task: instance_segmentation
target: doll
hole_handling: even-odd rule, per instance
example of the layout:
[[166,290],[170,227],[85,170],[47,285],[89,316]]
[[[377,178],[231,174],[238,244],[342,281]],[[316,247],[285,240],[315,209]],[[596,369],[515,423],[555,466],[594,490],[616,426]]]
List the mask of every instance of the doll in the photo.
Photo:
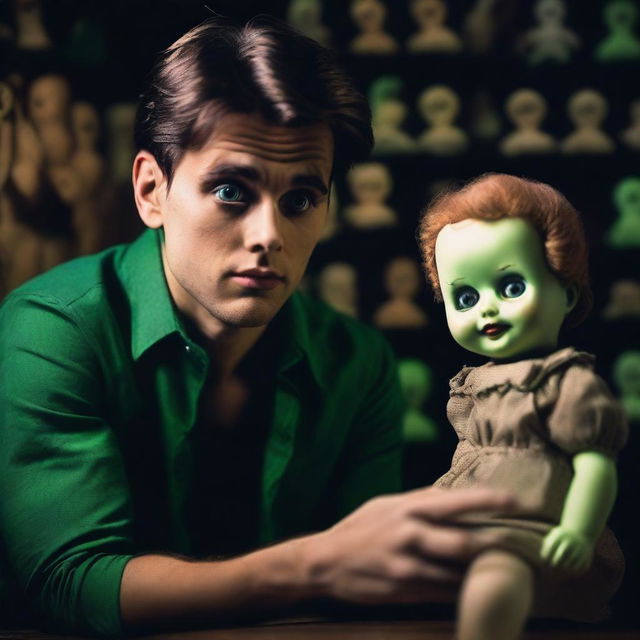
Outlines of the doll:
[[517,639],[530,613],[586,621],[600,620],[607,615],[607,603],[619,585],[623,569],[623,558],[612,532],[604,527],[616,494],[615,456],[625,441],[627,427],[620,407],[593,368],[593,355],[570,348],[557,349],[558,336],[562,323],[575,324],[586,316],[592,303],[587,277],[587,247],[578,214],[563,196],[547,185],[503,174],[485,174],[460,189],[441,194],[427,210],[418,235],[426,268],[437,299],[444,301],[448,325],[455,341],[468,350],[491,358],[485,365],[463,368],[451,381],[447,414],[460,439],[449,471],[435,483],[442,487],[482,486],[513,491],[520,505],[514,514],[486,513],[467,522],[504,537],[501,546],[480,553],[469,566],[458,599],[458,640]]

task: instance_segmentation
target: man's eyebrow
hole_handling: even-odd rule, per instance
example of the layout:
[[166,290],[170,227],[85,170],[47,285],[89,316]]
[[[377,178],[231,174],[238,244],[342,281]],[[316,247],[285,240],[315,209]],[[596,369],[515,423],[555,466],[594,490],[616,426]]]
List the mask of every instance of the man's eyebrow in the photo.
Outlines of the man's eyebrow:
[[206,171],[202,176],[200,180],[201,187],[206,191],[211,185],[211,183],[223,178],[241,178],[255,182],[259,181],[260,177],[260,173],[253,167],[233,164],[221,164],[213,167]]
[[317,189],[322,195],[326,195],[329,191],[328,187],[321,178],[313,174],[297,174],[292,179],[292,184],[295,186],[308,186]]

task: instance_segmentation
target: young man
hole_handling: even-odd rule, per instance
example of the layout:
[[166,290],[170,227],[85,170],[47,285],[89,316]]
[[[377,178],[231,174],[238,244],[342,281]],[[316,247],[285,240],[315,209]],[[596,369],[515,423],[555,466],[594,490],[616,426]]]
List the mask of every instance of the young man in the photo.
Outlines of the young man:
[[[509,507],[509,497],[481,491],[453,493],[429,489],[368,500],[400,490],[400,431],[402,404],[392,353],[377,333],[294,293],[325,223],[331,179],[367,153],[371,145],[369,109],[327,51],[278,23],[254,21],[241,27],[213,18],[187,33],[161,56],[142,99],[136,123],[138,154],[132,167],[136,205],[148,229],[136,242],[63,265],[26,284],[7,298],[0,313],[0,521],[2,528],[1,577],[9,593],[18,589],[41,625],[109,635],[130,629],[202,623],[321,597],[364,603],[422,602],[445,597],[456,587],[463,563],[494,539],[446,524],[463,512]],[[254,552],[252,548],[301,535]]]

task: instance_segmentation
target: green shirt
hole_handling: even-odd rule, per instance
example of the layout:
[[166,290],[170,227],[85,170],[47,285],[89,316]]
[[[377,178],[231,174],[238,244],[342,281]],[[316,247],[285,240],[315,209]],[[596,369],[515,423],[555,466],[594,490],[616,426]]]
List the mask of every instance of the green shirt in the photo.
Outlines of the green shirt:
[[[208,355],[186,333],[170,297],[163,272],[160,252],[161,232],[147,230],[136,242],[66,263],[34,279],[8,296],[0,309],[0,609],[16,610],[9,597],[21,593],[41,625],[77,632],[117,635],[120,631],[119,590],[123,568],[132,555],[154,551],[189,554],[191,537],[186,510],[193,467],[193,449],[190,437],[209,366]],[[377,332],[295,293],[276,317],[286,339],[277,360],[273,413],[265,447],[261,486],[260,540],[264,543],[308,531],[335,521],[372,496],[401,489],[401,420],[404,407],[391,349]]]

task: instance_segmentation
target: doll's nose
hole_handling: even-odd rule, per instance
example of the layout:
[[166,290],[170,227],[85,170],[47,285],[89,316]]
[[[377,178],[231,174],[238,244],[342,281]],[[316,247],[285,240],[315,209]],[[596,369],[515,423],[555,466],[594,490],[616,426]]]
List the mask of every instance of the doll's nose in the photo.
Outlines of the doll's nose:
[[498,313],[498,308],[494,299],[485,300],[480,308],[481,316],[483,318],[496,316]]

